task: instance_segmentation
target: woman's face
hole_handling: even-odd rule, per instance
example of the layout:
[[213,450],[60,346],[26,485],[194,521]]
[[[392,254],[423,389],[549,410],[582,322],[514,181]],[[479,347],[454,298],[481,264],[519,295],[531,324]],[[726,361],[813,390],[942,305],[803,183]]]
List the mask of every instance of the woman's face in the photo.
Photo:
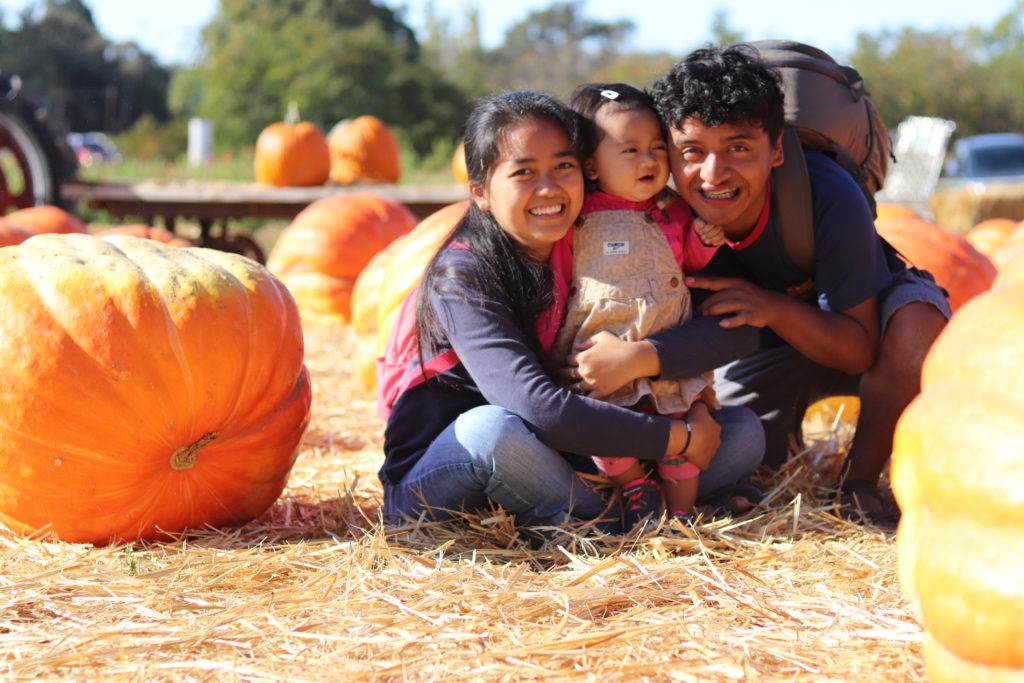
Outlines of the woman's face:
[[471,191],[474,200],[482,210],[491,212],[501,228],[538,260],[545,261],[549,258],[554,243],[566,235],[582,208],[584,188],[581,166],[567,134],[557,123],[544,119],[534,119],[521,122],[508,129],[499,141],[498,154],[484,186],[472,184]]

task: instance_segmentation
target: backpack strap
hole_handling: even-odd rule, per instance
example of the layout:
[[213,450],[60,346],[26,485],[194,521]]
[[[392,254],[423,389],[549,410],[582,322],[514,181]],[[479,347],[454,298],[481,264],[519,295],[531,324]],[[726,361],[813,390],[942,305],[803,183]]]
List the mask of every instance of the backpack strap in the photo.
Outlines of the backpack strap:
[[812,203],[809,174],[797,130],[786,125],[782,135],[784,163],[772,169],[772,181],[776,196],[775,210],[781,237],[787,253],[794,264],[806,273],[814,274],[814,240]]

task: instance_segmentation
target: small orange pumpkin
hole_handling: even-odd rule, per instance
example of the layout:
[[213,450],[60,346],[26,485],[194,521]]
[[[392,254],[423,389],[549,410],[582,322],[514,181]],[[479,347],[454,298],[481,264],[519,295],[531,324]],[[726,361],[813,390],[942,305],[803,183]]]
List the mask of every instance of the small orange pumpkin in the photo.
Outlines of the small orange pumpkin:
[[195,246],[192,242],[163,228],[140,224],[134,224],[112,227],[93,233],[100,237],[114,235],[129,235],[141,238],[155,240],[176,247],[186,247]]
[[16,226],[39,234],[50,233],[87,233],[86,227],[77,217],[61,208],[53,205],[43,205],[23,208],[4,216],[4,220]]
[[281,233],[267,258],[267,267],[282,279],[293,293],[304,316],[321,316],[334,318],[344,323],[349,322],[352,289],[359,274],[375,255],[397,238],[414,228],[417,220],[407,207],[392,199],[368,192],[335,195],[317,200],[302,210]]
[[923,219],[916,218],[897,217],[876,219],[877,232],[915,265],[931,272],[938,283],[949,292],[951,308],[955,311],[968,300],[989,288],[997,272],[990,260],[974,248],[964,237]]
[[330,177],[333,181],[343,185],[368,182],[397,183],[401,173],[400,155],[397,141],[388,126],[376,116],[365,115],[341,123],[332,129],[328,141],[330,160]]
[[303,364],[303,337],[296,306],[285,287],[261,265],[239,255],[207,249],[180,249],[134,236],[39,235],[17,246],[0,249],[0,301],[8,302],[0,321],[0,521],[15,531],[52,533],[64,541],[94,543],[164,538],[190,528],[242,524],[263,512],[282,492],[309,417],[311,394],[309,375]]
[[895,433],[891,480],[902,514],[897,536],[900,580],[904,591],[917,608],[926,632],[924,655],[931,679],[937,683],[972,681],[1024,681],[1024,523],[1024,496],[1020,495],[1024,472],[1024,400],[1018,388],[1024,380],[1024,348],[1019,321],[1024,320],[1024,269],[1014,262],[999,273],[991,289],[968,301],[950,321],[931,348],[923,365],[921,392],[902,414]]
[[464,145],[464,141],[461,140],[453,155],[451,163],[451,167],[453,175],[458,183],[463,185],[468,184],[469,180]]
[[257,138],[254,154],[254,173],[256,181],[276,186],[315,186],[324,184],[329,178],[330,159],[325,135],[319,127],[312,123],[300,120],[297,106],[292,102],[284,122],[273,123],[263,130]]

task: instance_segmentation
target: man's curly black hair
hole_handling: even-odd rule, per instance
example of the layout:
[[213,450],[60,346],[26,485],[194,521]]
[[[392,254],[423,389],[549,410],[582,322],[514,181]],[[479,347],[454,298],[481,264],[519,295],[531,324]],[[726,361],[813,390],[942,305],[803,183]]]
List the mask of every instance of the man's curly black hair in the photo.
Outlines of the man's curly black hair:
[[675,65],[653,85],[652,93],[658,113],[669,127],[679,127],[688,118],[696,115],[705,126],[713,127],[726,123],[741,122],[759,124],[773,141],[779,138],[784,124],[783,93],[778,72],[760,59],[753,47],[741,45],[713,46],[696,50]]

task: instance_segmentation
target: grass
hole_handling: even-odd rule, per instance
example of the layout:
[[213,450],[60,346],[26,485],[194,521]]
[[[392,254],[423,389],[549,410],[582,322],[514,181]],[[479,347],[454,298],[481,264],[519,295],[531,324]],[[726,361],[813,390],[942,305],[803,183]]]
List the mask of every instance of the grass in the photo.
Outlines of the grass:
[[314,396],[311,420],[286,492],[262,517],[235,529],[206,529],[162,542],[103,547],[22,538],[0,529],[0,675],[7,681],[106,680],[146,681],[643,680],[704,681],[925,681],[920,629],[898,586],[894,537],[838,519],[827,487],[850,438],[851,424],[825,413],[808,425],[814,443],[778,473],[759,476],[767,501],[741,518],[704,519],[693,529],[586,538],[563,528],[557,540],[535,549],[501,510],[481,511],[440,526],[425,519],[390,528],[379,522],[382,424],[370,394],[353,382],[352,355],[356,341],[349,327],[308,323],[305,332]]
[[[78,174],[80,179],[94,182],[109,181],[130,182],[144,180],[224,180],[244,182],[253,182],[253,148],[220,152],[208,164],[190,165],[184,157],[176,160],[125,158],[118,161],[106,162],[80,168]],[[449,185],[453,182],[450,164],[450,153],[436,153],[424,158],[418,157],[408,150],[402,150],[402,177],[399,184],[428,186],[435,185]]]

